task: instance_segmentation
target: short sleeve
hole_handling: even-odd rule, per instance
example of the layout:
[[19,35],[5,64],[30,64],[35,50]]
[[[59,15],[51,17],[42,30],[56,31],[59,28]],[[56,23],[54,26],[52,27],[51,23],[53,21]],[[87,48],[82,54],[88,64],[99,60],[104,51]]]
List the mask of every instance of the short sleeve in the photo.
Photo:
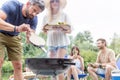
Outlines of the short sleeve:
[[1,6],[1,10],[5,12],[6,14],[6,15],[10,16],[14,14],[14,10],[15,11],[17,6],[15,5],[18,3],[13,0],[11,0],[6,2]]

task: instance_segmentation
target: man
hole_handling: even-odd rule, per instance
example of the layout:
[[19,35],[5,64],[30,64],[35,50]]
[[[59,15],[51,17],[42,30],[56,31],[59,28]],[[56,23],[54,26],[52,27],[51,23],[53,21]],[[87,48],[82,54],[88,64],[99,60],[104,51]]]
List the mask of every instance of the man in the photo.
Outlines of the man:
[[[19,33],[19,32],[28,30],[26,35],[28,40],[28,36],[31,33],[28,31],[33,31],[33,33],[36,28],[37,22],[37,17],[36,15],[40,13],[44,10],[45,6],[44,8],[44,2],[41,0],[30,0],[25,4],[23,4],[16,0],[9,0],[3,4],[0,10],[0,30],[1,28],[0,33],[0,70],[1,70],[4,59],[4,53],[5,47],[8,53],[8,59],[12,61],[13,66],[14,70],[14,79],[17,80],[23,80],[22,71],[22,65],[21,61],[22,53],[22,47],[20,43],[20,39],[21,40],[19,36],[18,37]],[[31,29],[30,30],[28,29],[29,25]]]
[[88,67],[88,71],[93,80],[98,80],[97,74],[105,74],[105,80],[110,80],[111,75],[111,71],[116,68],[116,64],[115,55],[114,51],[108,48],[107,47],[106,40],[101,38],[97,40],[97,46],[99,50],[97,58],[96,63],[92,64],[89,64]]

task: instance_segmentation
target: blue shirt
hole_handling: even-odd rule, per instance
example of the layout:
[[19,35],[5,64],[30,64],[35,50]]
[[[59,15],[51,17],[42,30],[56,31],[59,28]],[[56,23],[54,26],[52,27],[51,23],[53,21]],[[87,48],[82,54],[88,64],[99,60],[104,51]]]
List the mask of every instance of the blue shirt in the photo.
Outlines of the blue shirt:
[[[16,0],[9,0],[3,4],[1,8],[1,10],[5,12],[7,15],[7,17],[5,21],[16,26],[18,26],[24,23],[29,24],[30,24],[30,27],[35,30],[37,25],[37,16],[36,16],[32,19],[25,18],[22,14],[22,10],[23,4]],[[12,32],[0,30],[0,32],[2,32],[12,35],[17,35],[20,33],[18,32]]]

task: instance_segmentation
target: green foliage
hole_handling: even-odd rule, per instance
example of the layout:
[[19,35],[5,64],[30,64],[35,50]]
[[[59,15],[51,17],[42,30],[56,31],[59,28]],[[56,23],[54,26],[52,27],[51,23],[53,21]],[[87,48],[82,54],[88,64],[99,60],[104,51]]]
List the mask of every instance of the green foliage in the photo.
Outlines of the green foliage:
[[[23,58],[34,57],[39,56],[37,55],[41,56],[42,54],[42,57],[44,52],[40,49],[40,48],[33,45],[34,44],[26,43],[26,39],[25,35],[27,35],[25,33],[21,33],[22,40],[23,46]],[[39,36],[41,37],[45,37],[44,34],[40,34]]]
[[42,32],[38,35],[41,37],[46,40],[47,39],[47,35],[45,33]]
[[95,47],[93,45],[93,40],[91,39],[93,39],[90,32],[88,31],[84,31],[83,33],[79,32],[75,38],[74,38],[72,42],[74,43],[71,43],[77,46],[82,50],[96,50],[94,49]]
[[[89,43],[93,43],[93,40],[92,40],[93,38],[91,37],[91,34],[90,31],[84,31],[83,33],[80,32],[77,35],[75,39],[75,41],[77,41],[77,43],[89,42]],[[76,43],[76,42],[75,43]],[[76,45],[77,45],[77,44]]]
[[94,63],[95,62],[97,57],[97,53],[93,51],[89,50],[82,50],[81,53],[82,58],[83,56],[85,66],[87,67],[88,63]]
[[109,47],[111,48],[115,51],[116,55],[120,53],[120,35],[119,35],[115,33],[114,34],[112,40]]
[[2,67],[2,71],[5,72],[11,72],[13,69],[12,65],[10,61],[4,61],[4,63]]

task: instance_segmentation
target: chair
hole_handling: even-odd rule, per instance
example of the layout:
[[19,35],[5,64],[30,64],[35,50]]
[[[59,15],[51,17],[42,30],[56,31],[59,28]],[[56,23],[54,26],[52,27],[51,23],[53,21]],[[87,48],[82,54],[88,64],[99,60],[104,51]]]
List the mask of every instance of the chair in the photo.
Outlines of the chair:
[[105,78],[105,74],[96,74],[102,78]]
[[117,61],[117,63],[116,63],[119,70],[120,70],[120,57]]
[[[83,74],[78,74],[78,78],[80,79],[84,79],[89,75],[85,73]],[[73,75],[71,75],[71,79],[74,79]]]
[[[116,63],[119,70],[120,70],[120,54],[119,54],[116,59],[117,62]],[[105,74],[96,74],[102,78],[105,78]]]
[[[84,71],[85,73],[78,74],[78,78],[83,80],[87,80],[87,76],[90,74],[87,74],[87,67],[85,67]],[[74,79],[73,74],[72,76],[71,74],[71,79],[75,80]]]

